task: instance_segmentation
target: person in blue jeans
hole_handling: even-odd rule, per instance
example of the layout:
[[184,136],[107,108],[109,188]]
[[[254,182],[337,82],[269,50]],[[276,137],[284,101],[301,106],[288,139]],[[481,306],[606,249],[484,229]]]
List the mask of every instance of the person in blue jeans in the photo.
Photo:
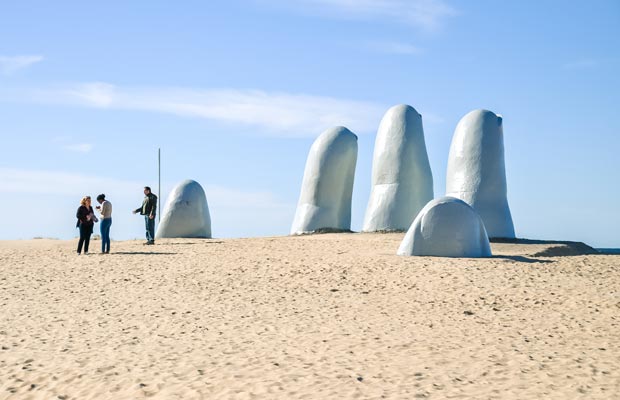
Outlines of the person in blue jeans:
[[102,246],[102,254],[108,254],[110,251],[110,229],[112,222],[112,205],[109,201],[105,199],[105,194],[101,194],[97,196],[97,201],[101,204],[95,207],[99,210],[101,216],[101,222],[100,226]]
[[145,245],[155,245],[154,237],[155,239],[155,220],[157,205],[157,196],[151,192],[150,187],[146,186],[144,188],[144,194],[145,196],[143,200],[142,206],[133,211],[134,215],[135,214],[139,213],[145,217],[146,237],[147,241]]

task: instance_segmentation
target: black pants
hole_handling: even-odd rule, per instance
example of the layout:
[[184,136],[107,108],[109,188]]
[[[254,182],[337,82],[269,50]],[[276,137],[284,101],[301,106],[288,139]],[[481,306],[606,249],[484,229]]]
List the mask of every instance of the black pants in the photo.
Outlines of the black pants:
[[84,252],[87,253],[89,249],[89,245],[91,234],[92,234],[93,226],[89,224],[81,224],[79,228],[80,234],[80,238],[78,244],[77,253],[80,254],[82,250],[82,247],[84,247]]

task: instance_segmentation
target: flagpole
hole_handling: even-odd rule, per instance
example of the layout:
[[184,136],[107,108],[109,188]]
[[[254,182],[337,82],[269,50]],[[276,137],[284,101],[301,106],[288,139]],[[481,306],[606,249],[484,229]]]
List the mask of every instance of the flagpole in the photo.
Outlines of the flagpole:
[[161,201],[162,197],[161,192],[161,150],[162,149],[158,148],[158,194],[160,197],[160,209],[158,213],[157,212],[158,218],[158,223],[160,222],[161,216]]

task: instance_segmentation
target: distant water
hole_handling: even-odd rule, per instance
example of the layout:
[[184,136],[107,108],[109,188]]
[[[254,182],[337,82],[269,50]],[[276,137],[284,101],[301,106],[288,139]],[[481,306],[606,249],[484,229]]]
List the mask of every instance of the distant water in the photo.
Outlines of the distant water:
[[609,254],[620,254],[620,248],[596,248],[596,250],[602,253]]

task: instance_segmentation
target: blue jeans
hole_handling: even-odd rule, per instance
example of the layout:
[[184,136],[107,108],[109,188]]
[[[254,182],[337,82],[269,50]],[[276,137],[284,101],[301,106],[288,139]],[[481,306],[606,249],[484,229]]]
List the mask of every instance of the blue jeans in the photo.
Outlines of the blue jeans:
[[101,222],[100,226],[102,246],[102,252],[105,253],[109,253],[110,249],[110,228],[112,223],[112,219],[110,218],[106,218],[108,219],[102,219]]
[[147,241],[152,242],[154,242],[155,230],[155,219],[150,219],[148,215],[145,215],[146,236]]

